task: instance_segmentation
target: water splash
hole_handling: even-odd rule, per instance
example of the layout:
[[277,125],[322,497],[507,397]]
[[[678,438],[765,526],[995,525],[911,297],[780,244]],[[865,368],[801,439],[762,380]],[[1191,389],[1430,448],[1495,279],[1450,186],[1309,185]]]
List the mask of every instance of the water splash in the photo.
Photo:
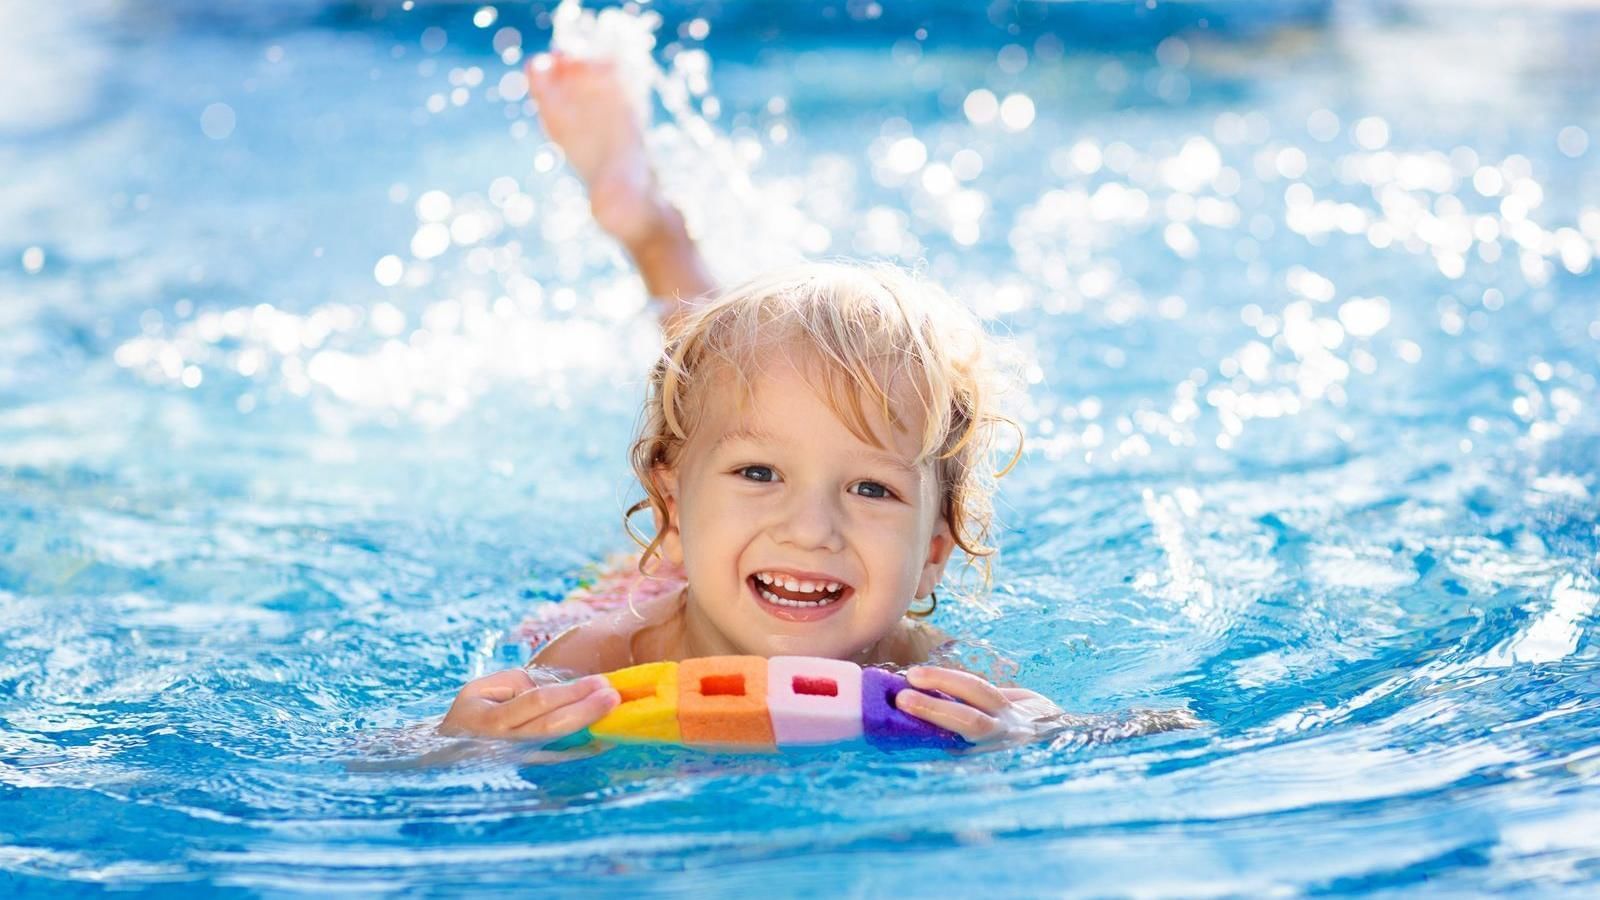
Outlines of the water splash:
[[[124,342],[113,354],[118,364],[155,381],[195,390],[208,376],[226,379],[240,412],[251,413],[264,398],[313,397],[329,423],[398,415],[435,427],[463,415],[485,393],[507,384],[528,384],[549,403],[567,403],[569,379],[625,378],[652,355],[653,327],[642,288],[619,249],[594,230],[580,183],[557,167],[558,153],[545,146],[534,154],[532,177],[495,176],[484,194],[424,190],[412,205],[418,223],[407,252],[384,255],[374,266],[373,278],[391,297],[369,305],[331,301],[297,313],[265,303],[203,313],[170,332],[164,326]],[[752,176],[763,151],[758,141],[735,140],[712,125],[702,110],[716,105],[704,51],[679,50],[666,70],[653,59],[660,16],[608,8],[597,13],[565,0],[554,14],[551,48],[577,56],[615,61],[646,125],[657,98],[669,115],[646,135],[665,194],[680,208],[720,281],[735,281],[827,248],[826,231],[796,207],[797,185],[780,181],[759,184]],[[480,68],[452,69],[456,91],[484,82]],[[520,109],[522,92],[495,90],[509,108]],[[617,332],[623,332],[626,354],[615,353]],[[576,258],[570,248],[580,243],[593,248]],[[404,200],[408,191],[397,186],[391,199]]]

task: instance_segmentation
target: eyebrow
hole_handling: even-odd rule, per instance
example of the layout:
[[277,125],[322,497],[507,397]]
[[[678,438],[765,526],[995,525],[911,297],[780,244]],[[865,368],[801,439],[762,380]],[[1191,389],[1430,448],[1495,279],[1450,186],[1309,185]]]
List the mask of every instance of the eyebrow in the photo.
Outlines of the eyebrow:
[[[724,444],[742,441],[760,444],[778,444],[782,442],[777,436],[767,431],[751,428],[740,428],[726,432],[718,438],[712,448],[713,452]],[[881,464],[914,476],[921,475],[918,467],[900,458],[887,453],[867,451],[859,451],[853,454],[860,459]]]

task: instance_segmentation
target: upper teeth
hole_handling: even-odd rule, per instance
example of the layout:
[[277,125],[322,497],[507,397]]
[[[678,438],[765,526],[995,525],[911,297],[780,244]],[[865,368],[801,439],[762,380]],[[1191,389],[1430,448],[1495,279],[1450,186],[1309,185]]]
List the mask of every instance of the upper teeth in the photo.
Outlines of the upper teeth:
[[761,572],[755,576],[761,583],[776,585],[791,591],[803,592],[836,591],[840,589],[841,584],[837,582],[816,582],[794,579],[781,574]]

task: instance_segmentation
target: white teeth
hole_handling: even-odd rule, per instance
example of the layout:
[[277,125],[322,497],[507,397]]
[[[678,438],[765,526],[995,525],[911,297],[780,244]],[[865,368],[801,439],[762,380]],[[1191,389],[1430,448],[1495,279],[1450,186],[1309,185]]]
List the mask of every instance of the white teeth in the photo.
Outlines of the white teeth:
[[815,601],[790,600],[776,595],[766,590],[759,590],[764,599],[773,604],[788,607],[804,608],[824,606],[834,602],[834,598],[827,598]]
[[793,579],[781,574],[764,572],[757,572],[754,576],[759,583],[783,588],[790,591],[808,593],[837,592],[844,586],[839,582],[808,581]]

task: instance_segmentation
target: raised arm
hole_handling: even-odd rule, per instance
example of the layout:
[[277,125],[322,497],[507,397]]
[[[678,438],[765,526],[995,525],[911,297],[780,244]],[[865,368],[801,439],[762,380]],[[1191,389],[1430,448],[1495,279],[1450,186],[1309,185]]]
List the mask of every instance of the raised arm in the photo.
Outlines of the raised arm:
[[651,296],[663,300],[661,315],[664,329],[691,302],[716,289],[680,212],[665,200],[651,166],[637,113],[615,66],[609,62],[576,59],[557,54],[540,54],[528,62],[529,90],[538,106],[543,126],[588,188],[592,214],[601,228],[616,239],[631,256]]

